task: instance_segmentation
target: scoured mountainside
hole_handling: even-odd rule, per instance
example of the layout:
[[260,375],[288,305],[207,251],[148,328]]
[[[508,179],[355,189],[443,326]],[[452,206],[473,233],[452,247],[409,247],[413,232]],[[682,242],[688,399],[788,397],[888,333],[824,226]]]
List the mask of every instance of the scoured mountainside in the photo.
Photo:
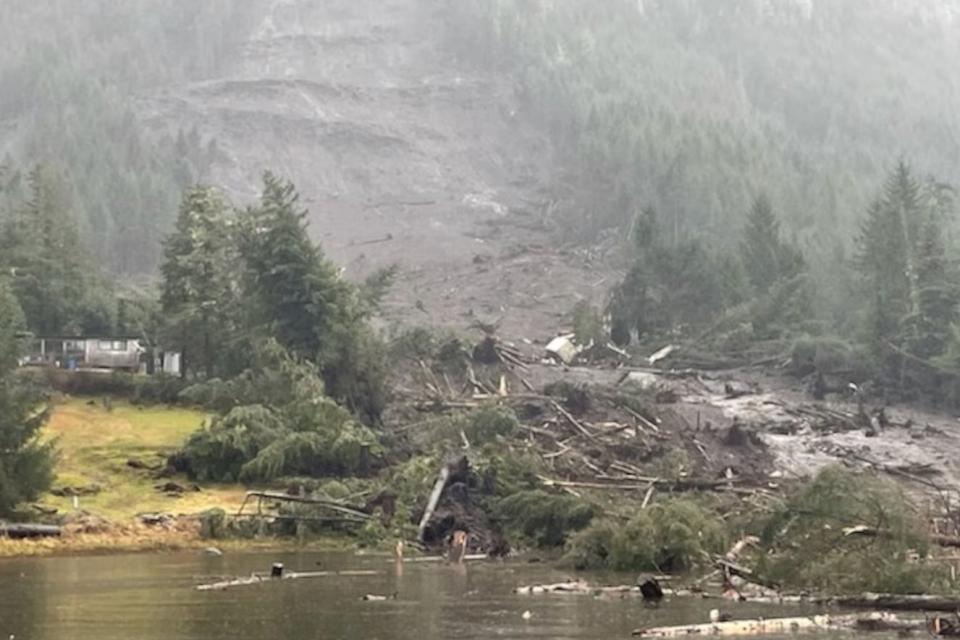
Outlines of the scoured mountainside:
[[[158,133],[195,127],[203,138],[216,140],[217,155],[205,180],[224,187],[238,203],[254,198],[262,170],[270,169],[292,179],[301,189],[312,214],[312,231],[351,277],[360,277],[374,267],[397,262],[402,272],[389,302],[390,318],[463,326],[475,315],[487,321],[503,316],[512,333],[552,332],[557,320],[544,329],[545,317],[569,310],[576,300],[564,292],[586,290],[603,277],[584,268],[588,255],[564,254],[532,245],[545,240],[540,218],[550,199],[541,187],[550,172],[551,147],[534,126],[524,120],[511,78],[458,67],[448,43],[456,38],[440,0],[335,1],[273,0],[260,2],[261,19],[221,79],[171,87],[140,99],[140,118]],[[559,295],[551,284],[563,282]],[[606,287],[596,284],[598,297]]]

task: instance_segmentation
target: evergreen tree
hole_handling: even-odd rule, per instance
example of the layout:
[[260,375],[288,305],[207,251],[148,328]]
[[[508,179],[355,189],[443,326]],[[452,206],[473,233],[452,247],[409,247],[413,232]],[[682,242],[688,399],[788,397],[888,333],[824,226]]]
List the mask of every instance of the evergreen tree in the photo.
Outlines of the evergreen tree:
[[762,194],[756,197],[749,213],[743,239],[741,243],[741,253],[745,272],[751,285],[758,294],[765,295],[778,280],[794,277],[803,270],[804,264],[802,253],[796,248],[782,241],[780,235],[780,224],[767,197]]
[[914,355],[924,359],[933,358],[943,353],[951,333],[951,328],[960,318],[958,311],[960,292],[956,284],[956,274],[947,260],[939,223],[931,216],[924,224],[918,249],[916,265],[917,310],[904,321],[905,347]]
[[264,186],[260,206],[246,210],[241,222],[239,252],[245,266],[244,299],[250,305],[253,325],[261,334],[274,336],[282,346],[303,358],[318,362],[324,341],[349,305],[349,288],[339,280],[335,266],[324,257],[319,248],[308,237],[306,227],[307,211],[299,206],[299,195],[292,184],[267,173],[264,177]]
[[741,246],[745,271],[750,282],[756,291],[765,294],[780,276],[780,268],[778,250],[780,246],[779,223],[766,196],[761,194],[755,198],[748,217],[747,225],[744,231],[744,239]]
[[236,312],[235,285],[236,256],[226,202],[215,189],[203,186],[195,186],[186,192],[179,210],[175,230],[164,242],[164,261],[161,268],[163,278],[160,298],[165,327],[165,344],[182,352],[182,372],[193,371],[211,377],[223,369],[229,358],[228,348]]
[[382,346],[366,325],[371,306],[355,287],[340,279],[336,267],[310,239],[306,229],[307,211],[300,207],[298,195],[293,185],[266,173],[260,205],[244,212],[239,227],[239,254],[244,266],[243,301],[248,313],[247,331],[250,339],[259,340],[269,336],[293,354],[318,366],[331,396],[370,420],[377,420],[386,403],[385,365]]
[[634,223],[633,235],[635,252],[633,264],[622,282],[614,289],[607,309],[611,316],[612,338],[620,344],[626,344],[632,330],[641,336],[654,331],[670,330],[683,325],[700,325],[725,304],[724,295],[725,288],[717,262],[702,243],[696,240],[683,240],[669,245],[663,242],[656,215],[652,209],[645,209]]
[[886,350],[885,343],[898,342],[897,334],[899,322],[915,309],[914,254],[915,248],[912,243],[916,236],[915,230],[919,224],[919,187],[905,164],[900,162],[885,184],[881,197],[871,205],[863,222],[857,241],[858,252],[855,263],[864,280],[873,308],[869,310],[873,347],[875,352]]
[[21,337],[25,327],[23,315],[8,283],[0,277],[0,518],[9,516],[19,504],[32,500],[49,487],[52,480],[52,468],[53,454],[52,445],[38,442],[38,432],[47,417],[43,407],[43,396],[37,389],[18,377],[16,370],[23,348]]
[[29,329],[35,333],[50,335],[108,331],[110,323],[110,311],[106,287],[99,277],[80,241],[75,222],[70,213],[58,179],[51,171],[39,166],[28,174],[29,196],[26,202],[16,205],[6,221],[0,235],[0,266],[13,276],[13,286],[26,318]]

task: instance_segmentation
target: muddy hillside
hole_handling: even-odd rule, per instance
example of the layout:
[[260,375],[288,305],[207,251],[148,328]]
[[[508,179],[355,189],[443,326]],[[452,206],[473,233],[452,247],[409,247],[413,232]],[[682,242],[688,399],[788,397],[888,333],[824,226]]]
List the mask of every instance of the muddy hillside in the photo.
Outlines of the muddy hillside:
[[171,86],[139,100],[141,120],[157,133],[196,127],[204,140],[215,140],[218,153],[207,181],[225,187],[236,201],[245,202],[257,196],[261,172],[269,167],[295,181],[312,213],[311,230],[350,277],[361,277],[375,267],[397,263],[402,270],[388,306],[390,319],[461,326],[468,317],[503,318],[511,334],[527,334],[544,324],[557,325],[556,314],[568,311],[579,296],[594,294],[601,299],[610,282],[588,252],[556,248],[548,219],[553,200],[547,185],[554,171],[550,144],[522,111],[511,77],[484,73],[458,63],[450,45],[458,36],[445,19],[444,3],[438,0],[335,0],[319,3],[302,0],[257,0],[262,16],[224,78],[183,86]]

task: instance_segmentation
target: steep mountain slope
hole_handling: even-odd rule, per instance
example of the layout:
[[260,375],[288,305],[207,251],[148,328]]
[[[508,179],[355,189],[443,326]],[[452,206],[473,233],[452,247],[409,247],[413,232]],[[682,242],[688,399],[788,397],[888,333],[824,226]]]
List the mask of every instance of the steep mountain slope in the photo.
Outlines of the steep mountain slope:
[[[360,277],[374,267],[396,262],[403,269],[391,299],[391,317],[464,326],[472,312],[487,320],[506,315],[519,331],[546,331],[527,315],[542,302],[553,271],[561,277],[564,293],[581,289],[587,280],[601,279],[578,268],[577,259],[548,250],[510,249],[547,238],[537,219],[550,200],[540,187],[551,173],[551,147],[535,127],[522,118],[511,78],[458,67],[446,43],[457,36],[446,21],[442,0],[331,0],[319,3],[306,0],[258,0],[262,18],[220,79],[172,87],[140,97],[139,117],[157,134],[196,128],[202,138],[215,140],[217,153],[204,179],[225,189],[237,203],[248,201],[258,194],[261,172],[270,169],[296,182],[312,215],[312,230],[332,257],[345,266],[349,277]],[[570,309],[574,298],[563,295],[536,312],[538,318]],[[513,312],[515,303],[528,307],[522,314]]]

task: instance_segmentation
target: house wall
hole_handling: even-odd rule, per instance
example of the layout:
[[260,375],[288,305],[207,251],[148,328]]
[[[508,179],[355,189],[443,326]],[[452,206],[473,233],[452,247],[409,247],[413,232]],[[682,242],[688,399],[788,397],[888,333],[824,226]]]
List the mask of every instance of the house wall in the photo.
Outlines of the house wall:
[[141,349],[139,340],[127,339],[86,339],[86,345],[84,366],[94,368],[126,369],[139,370]]

